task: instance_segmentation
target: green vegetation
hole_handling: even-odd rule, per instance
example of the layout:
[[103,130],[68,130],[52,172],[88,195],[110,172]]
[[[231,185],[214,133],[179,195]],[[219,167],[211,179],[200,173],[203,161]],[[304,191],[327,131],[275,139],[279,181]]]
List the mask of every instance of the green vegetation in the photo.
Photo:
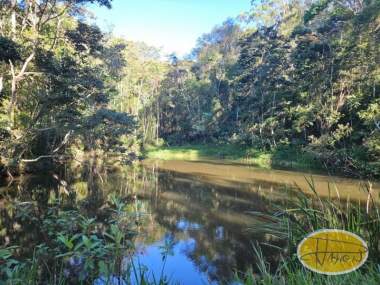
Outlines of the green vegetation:
[[378,26],[380,6],[378,1],[303,1],[293,0],[285,1],[253,1],[252,11],[247,14],[248,28],[243,29],[237,21],[229,20],[201,37],[189,60],[171,59],[171,66],[162,84],[161,91],[152,106],[157,106],[158,113],[159,135],[170,145],[209,143],[213,144],[238,143],[266,151],[288,146],[304,150],[331,171],[335,170],[350,176],[379,177],[380,170],[379,77],[379,62],[380,46],[378,34]]
[[[106,34],[97,27],[87,23],[86,5],[93,3],[110,8],[111,1],[106,0],[62,1],[49,0],[39,1],[11,1],[1,1],[0,18],[0,163],[0,175],[17,175],[24,169],[23,164],[34,163],[49,166],[72,156],[71,147],[81,147],[83,151],[91,152],[98,149],[110,151],[121,145],[120,139],[134,131],[134,117],[130,114],[116,111],[110,107],[110,101],[116,92],[116,84],[122,75],[123,67],[126,63],[122,54],[126,44]],[[25,168],[31,171],[38,166]]]
[[[378,285],[380,281],[379,273],[380,274],[379,268],[375,266],[368,266],[363,270],[355,271],[342,276],[331,276],[327,277],[319,274],[315,274],[303,268],[294,268],[293,265],[296,262],[284,261],[281,267],[281,269],[274,274],[270,273],[264,258],[261,259],[261,268],[260,277],[259,277],[251,272],[246,273],[246,278],[236,278],[237,282],[243,285],[318,285],[324,285],[328,284],[341,285],[352,285],[356,284],[363,285]],[[257,254],[262,254],[259,250]]]
[[263,167],[270,167],[270,161],[271,153],[267,152],[261,152],[253,148],[246,148],[235,145],[187,145],[189,146],[157,147],[148,147],[144,153],[146,157],[152,159],[175,160],[198,160],[214,158],[215,159],[223,159],[242,163],[253,164]]
[[[141,147],[148,145],[162,145],[163,141],[171,145],[206,144],[237,144],[266,153],[273,153],[272,162],[283,148],[295,149],[332,171],[351,176],[374,178],[380,176],[380,103],[379,48],[378,26],[380,6],[378,0],[329,1],[275,0],[253,1],[251,10],[237,20],[230,19],[199,38],[196,46],[188,57],[180,60],[174,53],[165,61],[159,49],[115,37],[86,22],[86,3],[95,3],[110,8],[111,1],[62,1],[46,0],[41,2],[8,0],[4,2],[0,14],[0,51],[0,150],[2,174],[18,174],[23,163],[60,161],[74,156],[73,149],[78,148],[86,152],[97,150],[138,155]],[[258,164],[265,165],[266,155],[258,155]]]
[[[133,280],[137,280],[141,284],[158,284],[163,285],[169,283],[163,276],[159,277],[154,281],[148,280],[148,273],[145,269],[138,266],[137,261],[132,259],[134,248],[133,239],[136,235],[135,222],[138,213],[128,211],[128,205],[115,195],[109,195],[107,205],[103,210],[104,220],[100,221],[94,216],[82,215],[83,209],[69,205],[65,205],[64,201],[55,201],[44,209],[45,213],[40,216],[34,215],[39,207],[33,203],[22,203],[16,202],[6,206],[13,209],[13,220],[20,227],[19,222],[30,227],[29,232],[20,232],[18,239],[21,243],[23,238],[28,239],[30,247],[20,247],[14,245],[0,248],[0,284],[99,284],[126,284]],[[34,234],[43,235],[42,241],[36,240]],[[42,189],[34,189],[33,191],[36,195]],[[21,237],[22,233],[28,236]],[[163,252],[163,257],[167,254]]]
[[[277,269],[270,268],[259,244],[253,243],[253,249],[257,259],[256,263],[260,274],[254,274],[249,271],[241,282],[248,285],[259,284],[271,284],[275,285],[290,284],[296,285],[301,284],[378,284],[380,280],[380,238],[380,208],[374,201],[374,196],[379,194],[372,191],[370,183],[363,189],[358,190],[368,192],[368,201],[364,207],[358,202],[348,202],[330,199],[322,199],[316,191],[314,182],[308,181],[313,199],[299,190],[296,202],[287,209],[278,208],[271,214],[265,214],[256,212],[252,214],[262,218],[263,222],[252,225],[252,231],[261,231],[272,236],[276,239],[283,240],[287,244],[285,248],[279,249],[282,259]],[[339,276],[326,276],[310,272],[303,267],[296,256],[297,247],[300,241],[308,234],[319,229],[343,229],[357,234],[366,240],[369,251],[369,257],[365,265],[355,272]],[[261,245],[266,247],[269,245]]]
[[285,147],[275,150],[274,149],[265,151],[251,147],[230,144],[218,145],[205,144],[203,145],[194,145],[182,146],[162,147],[146,146],[143,154],[146,158],[168,160],[192,160],[196,161],[208,159],[222,159],[230,162],[241,163],[266,168],[281,168],[303,170],[321,170],[324,168],[314,158],[300,149]]
[[[126,156],[119,161],[128,162],[137,158],[143,149],[147,158],[199,160],[211,157],[265,167],[281,167],[299,169],[321,169],[354,177],[379,179],[380,172],[380,0],[272,0],[252,1],[252,9],[238,19],[229,19],[200,38],[191,55],[180,60],[174,53],[165,61],[159,49],[118,38],[89,23],[87,5],[92,4],[111,8],[111,0],[1,0],[0,5],[0,177],[6,176],[13,182],[13,175],[49,169],[81,159],[80,155],[95,158],[113,153]],[[149,283],[142,272],[129,259],[129,266],[123,267],[125,252],[132,253],[136,219],[125,215],[127,204],[114,197],[109,197],[107,208],[97,210],[107,217],[102,225],[97,222],[95,215],[83,216],[73,201],[49,201],[47,208],[38,206],[44,190],[38,188],[29,193],[19,192],[33,199],[4,206],[4,197],[12,194],[0,192],[0,213],[13,222],[6,225],[10,230],[12,244],[0,246],[0,283],[13,284],[95,284],[99,278],[123,280],[134,276],[143,284]],[[380,244],[380,214],[372,199],[373,192],[368,188],[368,201],[366,206],[318,197],[315,187],[310,183],[314,198],[299,195],[298,202],[291,210],[278,209],[271,215],[256,214],[272,223],[254,226],[288,245],[280,252],[284,259],[277,271],[270,270],[259,247],[255,247],[260,274],[249,274],[243,282],[253,284],[379,284]],[[295,247],[305,234],[321,228],[341,228],[357,233],[369,243],[370,261],[360,271],[341,277],[320,277],[303,269],[294,256]],[[103,179],[95,165],[91,165],[93,173],[87,177],[95,198],[99,198]],[[19,222],[25,222],[32,226],[38,238],[27,232],[25,236],[18,232]],[[61,180],[55,190],[71,194]],[[16,241],[30,241],[30,248],[18,247]],[[162,278],[156,283],[165,284],[167,280]]]
[[[211,227],[210,239],[201,234],[199,244],[215,241],[215,245],[197,247],[193,257],[195,262],[206,255],[219,250],[227,250],[214,234],[216,220],[210,218],[210,214],[217,216],[228,204],[236,217],[240,210],[244,212],[243,219],[251,208],[250,203],[244,203],[246,208],[240,208],[242,199],[224,186],[218,190],[216,185],[188,182],[184,184],[183,176],[170,174],[166,176],[154,169],[143,169],[141,173],[133,171],[137,166],[121,169],[117,180],[107,168],[107,163],[101,160],[89,161],[80,168],[65,169],[65,179],[50,178],[54,183],[45,185],[45,179],[35,181],[36,186],[26,179],[13,188],[1,193],[0,238],[4,245],[0,248],[0,283],[11,284],[91,284],[100,279],[144,280],[140,284],[170,284],[169,276],[157,276],[157,282],[153,282],[148,268],[141,268],[133,259],[136,239],[145,234],[145,227],[152,228],[151,218],[158,214],[144,204],[148,201],[159,204],[158,211],[168,212],[166,224],[174,228],[182,218],[194,209],[192,205],[185,207],[190,197],[196,197],[211,208],[200,212],[202,227]],[[255,245],[256,259],[251,258],[252,272],[245,275],[240,273],[236,276],[248,284],[297,284],[303,275],[306,279],[303,284],[315,284],[310,281],[315,280],[323,284],[330,280],[332,284],[342,284],[348,280],[360,284],[377,281],[380,275],[377,266],[380,254],[379,250],[380,218],[378,206],[374,202],[376,193],[369,184],[364,190],[368,196],[367,202],[343,201],[330,199],[325,200],[318,196],[314,183],[309,181],[311,197],[302,192],[288,191],[294,195],[278,204],[265,199],[267,193],[265,183],[260,183],[262,191],[247,191],[251,200],[263,205],[269,212],[251,212],[254,222],[248,229],[257,236],[267,236],[258,246],[254,240],[246,241],[246,250],[250,250],[251,244]],[[355,232],[367,241],[370,249],[370,258],[363,269],[345,276],[327,278],[311,273],[302,267],[295,255],[296,246],[305,235],[319,228],[340,228]],[[159,196],[169,192],[179,193],[174,201]],[[279,267],[275,267],[278,262],[266,261],[274,256],[282,256]],[[156,228],[155,233],[162,234],[166,232]],[[159,219],[153,225],[163,222]],[[202,211],[198,204],[195,209]],[[144,194],[152,195],[144,199]],[[187,190],[189,183],[193,187]],[[228,255],[232,252],[229,246]],[[77,178],[81,172],[83,177]],[[243,231],[247,231],[245,223]],[[294,203],[291,198],[297,198]]]

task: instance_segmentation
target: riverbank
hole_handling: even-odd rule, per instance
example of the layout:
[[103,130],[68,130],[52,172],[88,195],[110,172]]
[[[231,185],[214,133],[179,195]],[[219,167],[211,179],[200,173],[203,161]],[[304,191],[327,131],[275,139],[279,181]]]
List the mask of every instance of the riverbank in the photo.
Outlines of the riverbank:
[[320,172],[324,171],[323,165],[309,154],[299,149],[290,147],[267,151],[261,150],[256,148],[237,145],[210,145],[212,144],[202,145],[197,145],[174,146],[166,147],[146,147],[143,153],[144,157],[151,159],[174,160],[181,160],[198,161],[210,159],[222,159],[230,162],[250,165],[267,169],[273,168],[295,170],[312,170]]

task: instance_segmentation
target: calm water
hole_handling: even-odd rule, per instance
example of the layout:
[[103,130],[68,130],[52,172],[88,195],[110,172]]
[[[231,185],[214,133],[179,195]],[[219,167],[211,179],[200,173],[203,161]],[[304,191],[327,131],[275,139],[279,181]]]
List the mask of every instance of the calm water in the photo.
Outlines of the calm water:
[[[128,211],[134,212],[139,234],[135,241],[136,247],[135,262],[149,268],[151,277],[159,278],[162,273],[169,277],[171,281],[183,284],[225,284],[231,280],[236,271],[244,271],[255,264],[251,242],[278,243],[272,237],[255,232],[256,218],[249,212],[256,211],[266,212],[275,207],[285,207],[296,191],[295,185],[303,191],[308,192],[308,185],[305,176],[310,178],[310,174],[285,171],[271,171],[214,161],[195,162],[175,161],[145,161],[138,166],[115,168],[99,163],[72,166],[35,176],[24,176],[8,185],[3,185],[0,189],[0,244],[22,244],[25,248],[25,253],[43,235],[26,226],[16,232],[11,224],[7,206],[12,199],[21,202],[34,201],[43,208],[57,197],[66,197],[70,203],[78,203],[86,214],[102,219],[101,210],[109,194],[116,193],[128,201]],[[323,196],[331,196],[354,200],[367,200],[367,193],[359,191],[360,181],[333,177],[314,175],[313,179],[318,192]],[[269,261],[275,265],[278,255],[274,248],[263,245],[263,250]],[[379,184],[373,184],[372,188],[377,197],[380,190]]]

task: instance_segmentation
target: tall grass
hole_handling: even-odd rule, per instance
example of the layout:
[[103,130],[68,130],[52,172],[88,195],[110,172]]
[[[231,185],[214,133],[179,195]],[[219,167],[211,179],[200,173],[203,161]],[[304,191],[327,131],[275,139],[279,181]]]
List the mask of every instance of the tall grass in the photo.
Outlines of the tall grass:
[[373,264],[367,264],[364,268],[344,275],[334,276],[328,276],[314,273],[298,265],[298,261],[294,258],[283,259],[283,261],[274,273],[268,270],[268,264],[263,256],[262,250],[260,246],[255,246],[254,253],[255,251],[256,257],[260,259],[258,273],[254,273],[251,269],[242,276],[236,275],[236,280],[234,284],[245,285],[376,285],[380,284],[380,266]]
[[[286,247],[280,251],[281,261],[275,271],[271,269],[262,252],[262,245],[256,244],[252,246],[257,260],[257,275],[249,271],[243,279],[239,279],[240,283],[249,284],[346,284],[380,284],[380,218],[379,207],[376,203],[373,190],[369,182],[358,191],[366,191],[368,199],[366,203],[355,201],[327,198],[320,197],[312,179],[308,179],[310,193],[298,192],[295,200],[287,210],[276,209],[270,214],[253,212],[252,214],[258,217],[261,221],[254,225],[251,230],[267,234],[278,240],[286,241]],[[340,229],[352,232],[362,237],[367,243],[369,251],[369,257],[365,266],[354,272],[341,276],[327,276],[311,272],[304,268],[298,260],[296,254],[296,248],[300,241],[308,234],[319,229]]]

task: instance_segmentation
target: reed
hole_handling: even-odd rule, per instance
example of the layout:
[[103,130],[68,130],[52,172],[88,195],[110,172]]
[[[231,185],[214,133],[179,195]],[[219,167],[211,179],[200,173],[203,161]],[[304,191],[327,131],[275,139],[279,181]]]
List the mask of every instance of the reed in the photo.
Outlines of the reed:
[[[262,252],[262,247],[268,244],[253,244],[253,251],[256,258],[256,275],[252,270],[247,272],[243,277],[237,278],[238,282],[242,284],[324,284],[380,284],[380,221],[379,206],[375,201],[374,192],[369,182],[361,186],[358,191],[366,191],[368,199],[366,203],[346,200],[320,197],[317,192],[313,179],[307,179],[310,192],[306,193],[298,191],[294,200],[285,210],[276,208],[269,214],[265,213],[251,212],[260,219],[250,230],[267,234],[275,240],[281,240],[285,242],[286,246],[280,249],[281,260],[275,270],[271,269]],[[300,241],[308,234],[319,229],[340,229],[352,232],[360,236],[367,242],[369,250],[369,258],[365,265],[357,271],[348,274],[337,276],[327,276],[311,272],[304,268],[298,260],[296,254],[296,248]],[[331,185],[330,191],[336,191],[339,198],[339,189]]]

